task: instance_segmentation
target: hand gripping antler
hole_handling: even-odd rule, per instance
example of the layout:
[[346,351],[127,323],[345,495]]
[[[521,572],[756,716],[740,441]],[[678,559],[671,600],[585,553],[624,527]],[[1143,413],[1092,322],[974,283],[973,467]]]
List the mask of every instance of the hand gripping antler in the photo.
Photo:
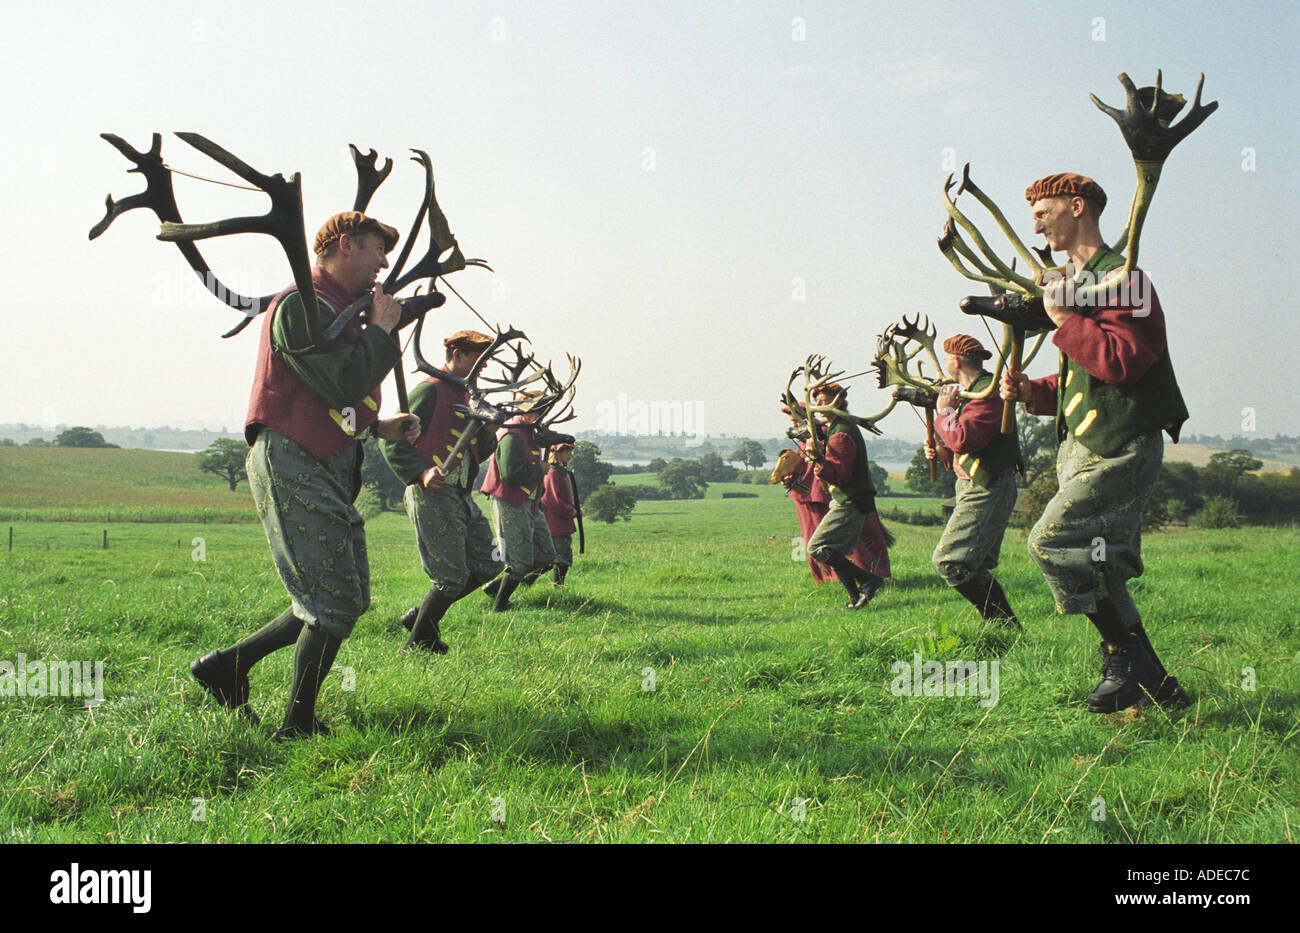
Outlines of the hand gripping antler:
[[[181,223],[181,218],[172,183],[172,172],[161,157],[161,134],[153,133],[151,147],[148,152],[139,152],[115,134],[101,133],[102,137],[136,166],[128,172],[141,174],[146,180],[146,190],[118,201],[110,194],[106,198],[106,214],[89,232],[89,239],[94,240],[104,233],[118,216],[138,208],[148,208],[164,223]],[[196,246],[191,242],[177,240],[176,244],[189,265],[212,294],[229,306],[243,312],[245,316],[237,328],[224,336],[235,334],[271,303],[274,294],[254,298],[244,296],[226,287],[214,274]]]
[[[391,173],[393,163],[391,158],[386,158],[382,169],[377,169],[378,154],[373,148],[363,155],[358,147],[349,142],[349,147],[357,174],[357,188],[352,210],[362,212],[366,210],[374,194]],[[404,314],[399,329],[414,319],[416,314],[441,305],[446,298],[431,293],[411,307],[404,302]],[[407,409],[405,391],[399,367],[394,370],[399,384],[399,402],[402,412]],[[250,315],[222,336],[228,338],[240,333],[253,319]]]
[[[419,162],[425,168],[425,190],[423,199],[405,242],[383,286],[385,293],[395,294],[416,281],[426,278],[430,280],[472,265],[493,271],[484,259],[464,259],[445,215],[436,201],[431,159],[425,150],[412,149],[411,161]],[[367,293],[342,311],[326,330],[326,337],[332,339],[357,315],[368,308],[373,296]],[[426,252],[408,272],[403,273],[421,226],[427,216],[430,238]]]
[[500,425],[523,412],[511,402],[492,404],[485,399],[487,394],[501,389],[484,389],[478,386],[486,367],[495,360],[496,353],[512,341],[526,341],[527,337],[523,332],[510,327],[503,331],[498,328],[491,343],[478,357],[466,376],[462,378],[430,363],[422,353],[420,347],[424,318],[417,321],[412,341],[418,370],[434,378],[461,388],[466,394],[466,404],[452,406],[455,410],[468,418],[470,423],[462,432],[455,445],[442,460],[434,459],[436,465],[448,472],[471,440],[487,425]]

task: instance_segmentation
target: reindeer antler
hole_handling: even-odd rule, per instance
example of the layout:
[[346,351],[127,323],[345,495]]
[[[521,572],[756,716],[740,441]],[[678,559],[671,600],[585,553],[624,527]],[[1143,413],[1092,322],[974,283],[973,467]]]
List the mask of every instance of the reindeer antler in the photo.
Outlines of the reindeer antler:
[[309,343],[308,347],[285,349],[292,354],[302,354],[322,344],[316,299],[306,241],[303,217],[300,173],[295,173],[286,180],[282,174],[266,175],[257,171],[225,149],[198,133],[176,133],[181,139],[266,193],[271,198],[271,207],[265,215],[232,218],[201,224],[164,221],[157,239],[172,242],[186,242],[234,234],[255,233],[270,235],[279,242],[287,257],[307,314]]
[[[1157,69],[1156,85],[1138,89],[1124,72],[1117,77],[1126,92],[1126,108],[1122,111],[1105,104],[1090,93],[1093,103],[1116,122],[1133,157],[1137,174],[1137,182],[1130,206],[1126,227],[1119,237],[1115,248],[1126,255],[1126,262],[1117,280],[1126,282],[1137,262],[1140,234],[1165,162],[1175,146],[1203,123],[1218,107],[1217,101],[1201,105],[1204,73],[1199,76],[1191,111],[1178,124],[1171,124],[1186,102],[1182,95],[1161,91],[1162,73]],[[1105,286],[1097,281],[1077,290],[1076,300],[1084,299]]]
[[[172,183],[172,171],[164,162],[161,155],[162,136],[158,133],[153,133],[151,149],[141,153],[115,134],[102,132],[101,136],[135,165],[129,172],[142,174],[146,182],[146,190],[116,202],[110,193],[106,198],[106,214],[89,232],[89,239],[94,240],[104,233],[118,216],[138,208],[148,208],[164,223],[181,223],[181,218]],[[223,336],[231,336],[268,307],[275,294],[253,298],[244,296],[226,287],[217,277],[194,244],[177,240],[176,244],[189,265],[212,294],[227,305],[244,313],[245,317],[237,327]]]
[[[1127,256],[1123,271],[1097,282],[1085,283],[1074,291],[1075,302],[1082,302],[1117,281],[1126,281],[1136,265],[1141,231],[1164,163],[1173,149],[1217,109],[1217,102],[1200,104],[1204,75],[1200,76],[1191,110],[1179,124],[1171,123],[1187,101],[1180,95],[1166,93],[1161,89],[1162,73],[1157,71],[1156,85],[1137,89],[1125,73],[1117,76],[1126,93],[1125,110],[1108,106],[1091,94],[1093,103],[1117,123],[1134,159],[1138,177],[1125,228],[1113,247]],[[969,192],[993,217],[995,222],[1032,272],[1032,278],[1017,274],[994,252],[978,229],[957,207],[949,192],[954,186],[952,174],[945,182],[942,193],[949,219],[938,242],[941,252],[962,276],[1011,293],[998,309],[1014,316],[1013,302],[1018,294],[1023,300],[1041,298],[1049,258],[1025,246],[994,202],[970,180],[969,164],[965,165],[957,193]],[[962,239],[958,226],[967,233],[983,255],[984,261]],[[1026,326],[1033,318],[1021,317],[1014,326]]]

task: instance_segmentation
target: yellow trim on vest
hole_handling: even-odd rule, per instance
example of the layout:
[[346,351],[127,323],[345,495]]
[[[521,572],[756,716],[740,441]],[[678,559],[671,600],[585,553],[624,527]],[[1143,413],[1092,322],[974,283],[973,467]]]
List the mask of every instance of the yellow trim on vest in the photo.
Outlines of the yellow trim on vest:
[[980,461],[977,457],[973,462],[972,466],[966,468],[968,473],[973,477],[976,472],[979,470]]
[[373,411],[378,411],[378,405],[370,396],[366,396],[363,401],[365,405]]
[[453,410],[452,413],[455,417],[459,418],[462,420],[467,420],[467,415],[461,412]]
[[348,420],[337,410],[331,408],[329,415],[343,432],[350,437],[355,435],[355,427],[348,424]]
[[1083,434],[1093,422],[1096,418],[1098,413],[1098,409],[1091,409],[1080,423],[1074,432],[1076,437]]
[[1072,414],[1082,400],[1084,394],[1080,392],[1075,394],[1064,409],[1064,414],[1068,416]]
[[459,438],[463,432],[452,428],[448,432],[453,436]]
[[1066,380],[1065,385],[1068,388],[1070,385],[1072,380],[1075,373],[1075,370],[1071,368],[1067,372]]

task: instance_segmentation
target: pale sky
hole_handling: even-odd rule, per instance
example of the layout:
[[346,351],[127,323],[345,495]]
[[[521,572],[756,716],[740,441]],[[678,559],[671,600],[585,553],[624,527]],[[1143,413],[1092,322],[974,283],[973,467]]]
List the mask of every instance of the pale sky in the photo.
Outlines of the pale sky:
[[[98,133],[113,131],[141,150],[162,131],[164,158],[177,169],[234,180],[171,133],[199,131],[267,174],[302,172],[308,239],[331,212],[350,208],[356,181],[346,144],[376,149],[397,163],[369,212],[407,233],[423,184],[409,147],[432,154],[440,202],[467,256],[485,257],[497,272],[457,272],[450,282],[491,321],[521,327],[543,357],[582,356],[577,430],[593,429],[601,403],[682,403],[705,432],[776,436],[784,427],[775,402],[790,370],[814,350],[851,372],[868,368],[878,332],[902,313],[929,313],[942,339],[958,331],[988,337],[956,304],[984,287],[962,280],[938,252],[944,176],[965,162],[1026,240],[1037,244],[1022,191],[1038,176],[1079,170],[1108,191],[1103,235],[1119,233],[1134,186],[1134,166],[1117,128],[1087,98],[1122,105],[1121,70],[1143,86],[1163,67],[1165,89],[1191,97],[1200,71],[1220,109],[1171,154],[1147,221],[1140,256],[1165,309],[1174,365],[1197,433],[1240,434],[1244,409],[1254,409],[1257,434],[1300,433],[1300,415],[1277,381],[1282,354],[1298,337],[1282,246],[1293,227],[1300,177],[1294,169],[1299,14],[1292,3],[673,3],[201,3],[27,4],[6,13],[5,205],[10,214],[0,268],[11,297],[0,387],[0,422],[241,428],[257,349],[256,327],[229,341],[218,338],[238,317],[206,293],[145,210],[124,215],[96,242],[86,240],[108,193],[121,200],[143,184]],[[245,236],[201,245],[218,275],[241,292],[274,293],[291,279],[286,258],[270,238]],[[264,196],[176,177],[181,214],[191,222],[265,211]],[[430,319],[431,339],[480,323],[452,295]],[[866,376],[853,382],[852,409],[870,415],[885,402]],[[920,437],[918,421],[901,408],[882,424],[887,435]],[[1037,376],[1054,369],[1054,351],[1029,368]],[[1012,254],[990,223],[980,223],[1000,252]],[[396,409],[389,380],[384,411]]]

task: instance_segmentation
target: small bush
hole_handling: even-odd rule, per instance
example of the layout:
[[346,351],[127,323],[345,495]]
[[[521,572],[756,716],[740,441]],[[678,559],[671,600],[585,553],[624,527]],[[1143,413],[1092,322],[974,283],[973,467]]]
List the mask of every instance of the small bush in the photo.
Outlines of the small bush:
[[360,514],[363,520],[370,520],[378,516],[384,511],[379,497],[373,488],[367,484],[362,490],[354,503],[355,507]]
[[733,499],[758,498],[757,493],[743,492],[722,492],[722,499]]
[[920,509],[906,511],[900,508],[895,508],[888,511],[878,510],[878,514],[881,519],[917,526],[941,526],[946,524],[947,520],[941,513],[924,511]]
[[1235,528],[1240,526],[1236,502],[1231,498],[1219,496],[1213,496],[1207,498],[1203,507],[1196,517],[1196,527],[1210,529]]

